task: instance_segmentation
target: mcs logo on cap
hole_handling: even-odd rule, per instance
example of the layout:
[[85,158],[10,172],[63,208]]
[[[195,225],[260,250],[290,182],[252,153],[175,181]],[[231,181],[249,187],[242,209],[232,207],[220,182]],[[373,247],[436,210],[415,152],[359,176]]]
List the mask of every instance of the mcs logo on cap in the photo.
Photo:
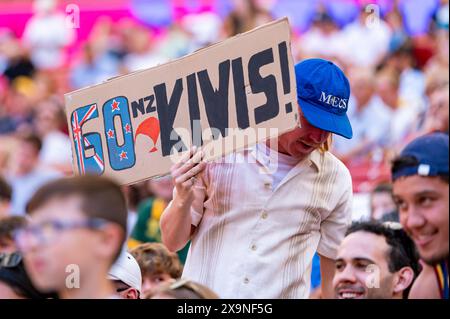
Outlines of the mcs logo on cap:
[[350,95],[350,87],[349,82],[343,71],[332,62],[321,59],[309,59],[296,64],[295,68],[297,88],[297,99],[302,113],[310,124],[322,130],[337,134],[349,139],[352,138],[353,134],[350,122],[347,116],[348,103]]
[[345,109],[346,111],[347,107],[348,99],[343,99],[336,96],[330,95],[332,94],[326,95],[326,93],[322,91],[321,94],[319,101],[325,103],[334,107],[337,107],[341,109]]

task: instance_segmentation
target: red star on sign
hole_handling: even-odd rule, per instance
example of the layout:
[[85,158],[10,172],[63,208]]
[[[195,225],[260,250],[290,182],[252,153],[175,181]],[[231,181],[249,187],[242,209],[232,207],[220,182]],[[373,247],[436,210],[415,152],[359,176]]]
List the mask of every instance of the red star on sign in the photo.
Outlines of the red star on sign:
[[117,102],[116,100],[113,100],[112,105],[112,112],[117,111],[115,110],[120,111],[119,104],[121,102]]
[[126,133],[131,133],[131,127],[128,122],[124,127]]
[[81,132],[81,131],[80,127],[76,127],[73,131],[73,134],[76,135],[80,134]]
[[127,152],[123,151],[119,154],[120,160],[121,161],[124,159],[128,159],[127,154]]
[[114,138],[114,131],[110,129],[109,129],[107,133],[108,137],[108,139],[110,139]]

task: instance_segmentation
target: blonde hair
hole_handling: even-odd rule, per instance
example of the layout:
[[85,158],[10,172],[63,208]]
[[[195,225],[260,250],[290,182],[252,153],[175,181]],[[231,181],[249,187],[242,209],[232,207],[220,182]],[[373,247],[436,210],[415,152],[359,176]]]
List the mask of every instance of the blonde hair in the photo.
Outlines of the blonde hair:
[[331,150],[332,144],[332,134],[330,134],[326,141],[319,147],[319,151],[323,153],[324,153]]
[[180,279],[172,283],[169,283],[164,285],[154,293],[149,295],[144,296],[144,299],[148,299],[154,297],[158,295],[165,295],[171,297],[175,299],[219,299],[219,296],[209,288],[201,284],[192,281],[187,279]]
[[179,278],[181,276],[183,268],[177,254],[169,251],[163,244],[154,242],[152,243],[144,243],[131,250],[130,252],[139,264],[141,271],[143,277],[158,274],[166,273],[175,279]]

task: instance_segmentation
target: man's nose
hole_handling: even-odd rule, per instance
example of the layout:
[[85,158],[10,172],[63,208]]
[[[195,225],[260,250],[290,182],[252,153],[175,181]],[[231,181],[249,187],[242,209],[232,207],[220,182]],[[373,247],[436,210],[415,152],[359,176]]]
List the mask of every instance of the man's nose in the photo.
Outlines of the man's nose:
[[347,265],[342,271],[336,271],[335,274],[334,281],[336,284],[336,285],[340,283],[355,283],[356,281],[356,277],[354,271],[353,271],[351,266]]
[[412,205],[411,205],[408,210],[405,214],[405,219],[407,219],[403,222],[405,223],[407,228],[411,230],[419,229],[423,227],[426,223],[426,221],[417,209]]

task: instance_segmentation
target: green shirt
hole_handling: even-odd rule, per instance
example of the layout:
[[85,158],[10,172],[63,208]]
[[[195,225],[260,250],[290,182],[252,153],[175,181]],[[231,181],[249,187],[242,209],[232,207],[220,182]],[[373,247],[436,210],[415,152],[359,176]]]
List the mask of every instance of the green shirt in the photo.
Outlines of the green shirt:
[[[137,220],[130,237],[128,241],[128,248],[132,249],[142,243],[149,242],[161,242],[160,218],[167,204],[162,198],[150,198],[145,200],[138,206],[137,213]],[[177,253],[182,264],[184,264],[186,259],[190,244],[189,241],[184,248],[177,252]]]

